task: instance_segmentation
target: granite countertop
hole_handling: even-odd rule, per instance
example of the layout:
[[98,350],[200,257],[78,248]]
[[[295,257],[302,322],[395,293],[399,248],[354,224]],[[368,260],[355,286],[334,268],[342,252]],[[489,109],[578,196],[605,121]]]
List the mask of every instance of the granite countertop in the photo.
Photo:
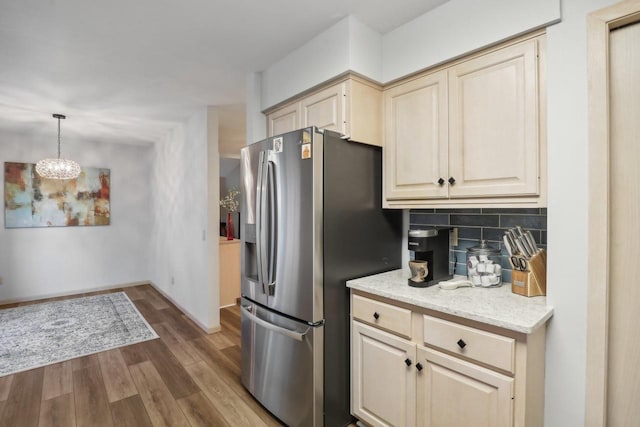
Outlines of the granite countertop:
[[553,308],[547,305],[545,297],[526,297],[511,293],[511,284],[505,284],[497,288],[463,287],[453,290],[442,290],[437,285],[426,288],[417,288],[408,286],[407,281],[410,276],[409,271],[400,269],[384,273],[347,281],[347,287],[401,302],[484,323],[527,334],[532,333],[546,322],[553,315]]

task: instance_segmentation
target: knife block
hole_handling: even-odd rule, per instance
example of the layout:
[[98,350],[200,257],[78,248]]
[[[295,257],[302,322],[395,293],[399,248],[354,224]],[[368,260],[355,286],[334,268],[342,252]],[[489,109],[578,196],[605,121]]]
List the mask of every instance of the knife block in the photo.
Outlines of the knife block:
[[542,296],[546,295],[546,250],[541,250],[528,261],[528,270],[524,271],[512,270],[512,292],[516,294],[522,295],[527,297]]

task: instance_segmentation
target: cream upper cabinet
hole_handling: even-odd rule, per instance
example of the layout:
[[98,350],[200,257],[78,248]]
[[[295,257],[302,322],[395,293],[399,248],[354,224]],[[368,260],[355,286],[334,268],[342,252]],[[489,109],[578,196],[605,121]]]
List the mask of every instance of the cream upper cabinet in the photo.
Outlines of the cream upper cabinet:
[[384,207],[484,207],[488,205],[508,207],[546,206],[546,139],[544,35],[536,35],[523,38],[439,67],[435,70],[394,84],[384,90]]
[[513,407],[514,379],[487,369],[428,348],[417,347],[417,360],[423,367],[417,375],[417,400],[418,404],[417,425],[427,427],[445,426],[450,427],[509,427],[513,425]]
[[449,172],[456,182],[449,187],[449,197],[538,195],[539,164],[537,46],[537,40],[531,40],[525,43],[510,46],[459,64],[448,69],[449,85]]
[[385,186],[387,199],[422,198],[445,198],[448,194],[445,180],[448,179],[448,118],[447,95],[447,75],[446,70],[436,73],[424,76],[388,90],[383,94],[385,123]]
[[346,83],[342,82],[307,97],[300,102],[301,106],[301,127],[316,126],[320,128],[337,131],[348,135],[346,127],[348,122],[346,116]]
[[300,107],[298,103],[288,105],[272,113],[267,116],[268,126],[268,135],[270,136],[277,135],[295,130],[301,128],[300,121]]
[[267,126],[268,136],[272,136],[297,129],[311,126],[336,131],[356,141],[382,146],[382,92],[380,87],[373,83],[352,75],[348,75],[340,78],[332,83],[298,97],[282,106],[267,110]]
[[415,425],[415,406],[416,380],[413,366],[416,355],[416,345],[409,341],[371,327],[358,322],[352,322],[352,412],[360,419],[374,426],[403,427]]

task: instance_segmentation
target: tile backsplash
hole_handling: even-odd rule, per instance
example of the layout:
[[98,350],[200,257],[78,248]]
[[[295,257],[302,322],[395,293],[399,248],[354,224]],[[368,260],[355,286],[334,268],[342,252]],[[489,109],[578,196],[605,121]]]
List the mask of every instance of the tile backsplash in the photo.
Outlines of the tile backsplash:
[[502,238],[505,230],[520,225],[524,229],[531,231],[539,247],[546,249],[547,239],[547,208],[468,208],[466,209],[410,209],[410,229],[417,229],[435,226],[448,226],[458,228],[458,245],[450,248],[450,264],[451,270],[458,274],[466,275],[466,254],[467,248],[478,245],[481,239],[487,240],[489,246],[501,249],[502,257],[502,280],[511,283],[511,268],[506,251],[503,247]]

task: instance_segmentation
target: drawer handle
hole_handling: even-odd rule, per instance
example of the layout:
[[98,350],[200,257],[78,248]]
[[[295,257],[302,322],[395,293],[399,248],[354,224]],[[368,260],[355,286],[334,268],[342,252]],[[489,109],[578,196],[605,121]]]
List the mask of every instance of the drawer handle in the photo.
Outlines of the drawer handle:
[[457,342],[457,345],[461,348],[459,349],[464,349],[466,345],[465,341],[461,339],[460,338]]
[[416,365],[416,369],[419,371],[420,371],[424,368],[423,367],[421,363],[417,363]]
[[408,359],[404,359],[406,360],[404,361],[407,367],[408,367],[412,365],[412,363],[411,359],[407,358]]
[[373,312],[375,313],[373,315],[374,319],[378,320],[380,316],[377,312]]

